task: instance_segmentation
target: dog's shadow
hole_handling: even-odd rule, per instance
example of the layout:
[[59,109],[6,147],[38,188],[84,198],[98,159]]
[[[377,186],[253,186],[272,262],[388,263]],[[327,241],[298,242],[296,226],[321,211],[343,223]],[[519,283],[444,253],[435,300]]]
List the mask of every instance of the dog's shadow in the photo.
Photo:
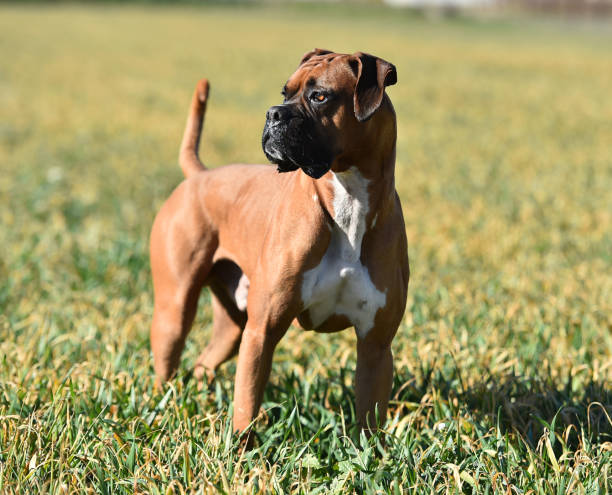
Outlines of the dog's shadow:
[[[446,378],[438,368],[419,372],[417,378],[406,369],[396,370],[389,408],[391,422],[410,417],[411,429],[433,428],[461,418],[481,428],[497,430],[503,435],[519,436],[532,449],[536,449],[546,431],[553,430],[568,449],[580,449],[586,439],[591,445],[612,441],[612,390],[602,382],[592,380],[586,383],[576,384],[572,376],[556,381],[512,374],[490,374],[464,388],[457,374]],[[329,371],[325,376],[318,376],[310,383],[292,372],[284,373],[272,380],[267,390],[264,402],[265,422],[270,426],[287,420],[294,407],[301,411],[304,425],[327,421],[322,417],[328,412],[328,418],[341,416],[346,425],[354,424],[356,420],[354,405],[355,398],[352,383],[353,369],[343,368]],[[560,443],[556,442],[555,450],[560,449]]]
[[423,408],[434,407],[434,401],[441,401],[445,406],[445,410],[479,423],[498,426],[502,433],[519,435],[532,448],[536,448],[545,430],[553,430],[562,437],[568,448],[573,449],[579,448],[584,437],[592,444],[612,441],[612,391],[604,382],[591,379],[587,383],[576,384],[572,375],[556,380],[517,375],[511,372],[503,375],[489,373],[466,387],[462,383],[460,377],[445,378],[440,371],[428,370],[417,378],[400,369],[394,383],[390,412],[400,412],[404,404],[420,404]]

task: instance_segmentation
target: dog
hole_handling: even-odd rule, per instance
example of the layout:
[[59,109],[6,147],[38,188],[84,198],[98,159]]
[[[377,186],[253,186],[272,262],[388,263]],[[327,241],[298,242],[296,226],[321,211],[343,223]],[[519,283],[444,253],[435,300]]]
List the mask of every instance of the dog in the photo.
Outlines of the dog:
[[233,427],[240,433],[257,417],[270,373],[274,349],[292,322],[310,331],[335,332],[354,326],[357,335],[356,412],[360,427],[371,435],[385,419],[394,374],[391,344],[405,311],[409,274],[406,233],[400,201],[394,183],[397,132],[395,112],[385,88],[397,82],[396,68],[390,62],[366,53],[340,54],[318,48],[304,55],[298,67],[281,90],[285,101],[268,109],[261,143],[266,157],[275,165],[229,165],[208,171],[199,159],[198,149],[209,88],[206,78],[197,83],[178,158],[186,179],[174,191],[156,216],[149,241],[155,303],[150,339],[158,383],[173,378],[196,311],[198,297],[204,285],[212,291],[213,326],[211,340],[196,361],[193,373],[198,380],[211,379],[219,366],[238,353],[234,398]]

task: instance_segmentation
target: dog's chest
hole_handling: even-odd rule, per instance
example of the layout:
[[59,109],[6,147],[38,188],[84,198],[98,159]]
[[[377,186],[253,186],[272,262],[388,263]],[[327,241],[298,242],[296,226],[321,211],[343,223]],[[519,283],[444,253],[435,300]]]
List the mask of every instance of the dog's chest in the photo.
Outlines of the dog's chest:
[[366,268],[360,261],[361,247],[366,228],[366,218],[368,211],[368,201],[367,182],[356,169],[341,173],[334,174],[332,179],[333,191],[334,222],[332,227],[331,240],[326,252],[318,265],[304,274],[302,286],[302,301],[315,329],[333,315],[344,315],[354,325],[359,335],[363,338],[373,326],[376,312],[385,305],[386,295],[375,287]]

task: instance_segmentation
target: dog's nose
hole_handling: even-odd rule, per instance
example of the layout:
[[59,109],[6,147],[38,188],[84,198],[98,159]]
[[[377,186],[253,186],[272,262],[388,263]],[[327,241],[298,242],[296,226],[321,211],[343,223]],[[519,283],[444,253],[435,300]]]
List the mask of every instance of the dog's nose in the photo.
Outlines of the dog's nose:
[[284,121],[288,120],[290,116],[290,109],[285,105],[278,105],[270,108],[268,111],[266,116],[268,121],[272,122],[272,123]]

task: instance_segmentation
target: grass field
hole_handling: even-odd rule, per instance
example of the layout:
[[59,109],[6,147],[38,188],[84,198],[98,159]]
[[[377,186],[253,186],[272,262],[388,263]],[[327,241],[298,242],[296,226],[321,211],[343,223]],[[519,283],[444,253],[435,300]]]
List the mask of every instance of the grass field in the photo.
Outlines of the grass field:
[[[537,21],[424,20],[402,12],[338,7],[247,8],[19,6],[1,5],[0,22],[0,493],[380,493],[612,493],[612,28]],[[355,358],[353,331],[323,336],[291,329],[278,348],[258,430],[257,448],[242,454],[230,427],[234,363],[223,368],[210,392],[198,392],[185,375],[209,335],[210,312],[206,293],[184,354],[181,376],[161,393],[155,392],[148,338],[152,298],[147,249],[148,233],[157,209],[182,177],[175,160],[193,85],[202,75],[211,78],[212,90],[202,150],[207,165],[265,161],[259,144],[266,108],[280,101],[280,89],[303,53],[316,46],[350,52],[362,50],[382,56],[397,65],[399,83],[389,90],[399,118],[397,185],[403,203],[412,269],[407,312],[394,344],[396,373],[387,428],[370,442],[354,431],[352,376]]]

